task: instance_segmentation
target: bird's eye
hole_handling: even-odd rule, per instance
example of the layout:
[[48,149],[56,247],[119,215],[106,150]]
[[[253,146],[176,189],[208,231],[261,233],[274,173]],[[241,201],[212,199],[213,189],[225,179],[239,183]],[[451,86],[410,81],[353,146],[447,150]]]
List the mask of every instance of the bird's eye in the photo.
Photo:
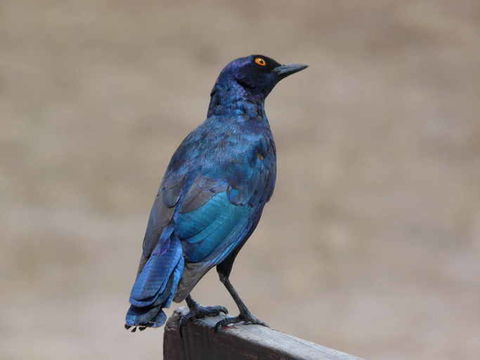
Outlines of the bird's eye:
[[266,62],[265,59],[258,57],[257,58],[256,57],[254,61],[257,65],[262,66],[266,66]]

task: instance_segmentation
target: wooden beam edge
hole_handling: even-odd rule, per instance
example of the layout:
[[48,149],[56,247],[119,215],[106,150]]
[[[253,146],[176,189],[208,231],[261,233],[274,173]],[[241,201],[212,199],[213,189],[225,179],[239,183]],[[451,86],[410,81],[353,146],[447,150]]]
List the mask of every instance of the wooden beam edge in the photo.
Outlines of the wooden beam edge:
[[[303,360],[362,360],[361,358],[289,335],[270,328],[258,325],[237,325],[224,328],[217,333],[214,332],[214,325],[226,316],[223,315],[190,321],[182,331],[183,337],[179,335],[179,317],[189,311],[185,306],[175,310],[174,314],[169,319],[165,327],[164,360],[191,359],[219,359],[227,357],[233,359],[254,359],[261,354],[264,359],[279,359],[286,360],[290,359]],[[204,358],[202,354],[207,354]]]

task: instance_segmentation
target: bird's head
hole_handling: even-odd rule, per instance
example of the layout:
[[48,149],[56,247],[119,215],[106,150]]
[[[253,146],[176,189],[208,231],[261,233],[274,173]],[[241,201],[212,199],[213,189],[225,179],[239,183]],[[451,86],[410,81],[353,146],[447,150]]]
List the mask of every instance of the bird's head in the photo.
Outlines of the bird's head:
[[239,58],[232,61],[223,69],[217,81],[216,86],[237,86],[237,83],[245,92],[245,93],[254,97],[264,99],[279,81],[290,75],[307,68],[307,65],[299,64],[282,65],[273,59],[262,55],[250,55],[250,56]]

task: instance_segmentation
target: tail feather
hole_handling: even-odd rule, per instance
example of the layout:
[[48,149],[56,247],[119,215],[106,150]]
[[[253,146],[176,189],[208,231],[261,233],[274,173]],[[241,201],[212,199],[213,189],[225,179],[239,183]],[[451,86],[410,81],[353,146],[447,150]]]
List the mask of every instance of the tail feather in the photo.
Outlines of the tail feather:
[[137,326],[158,327],[163,325],[166,320],[166,316],[162,309],[169,306],[175,294],[182,275],[184,267],[184,263],[182,247],[180,241],[171,232],[164,241],[160,240],[150,257],[143,268],[138,275],[131,292],[130,299],[131,305],[126,317],[126,325],[131,326]]

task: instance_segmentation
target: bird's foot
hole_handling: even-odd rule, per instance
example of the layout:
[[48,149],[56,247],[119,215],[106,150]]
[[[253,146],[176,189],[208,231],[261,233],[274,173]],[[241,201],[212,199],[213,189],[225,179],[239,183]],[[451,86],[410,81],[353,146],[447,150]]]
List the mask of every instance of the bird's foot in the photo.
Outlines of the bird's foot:
[[221,328],[227,326],[231,324],[242,323],[246,325],[251,324],[255,324],[264,326],[268,327],[268,325],[249,312],[247,313],[240,313],[238,316],[234,317],[227,317],[224,319],[216,323],[216,324],[214,329],[216,333]]
[[194,307],[190,308],[188,313],[182,316],[181,316],[179,324],[181,330],[187,323],[193,319],[201,319],[199,318],[218,316],[222,311],[224,314],[228,314],[228,310],[223,306],[217,305],[219,306],[203,306],[196,304]]
[[221,311],[222,312],[228,315],[228,311],[225,307],[221,306],[203,306],[197,305],[197,306],[191,309],[190,310],[187,314],[183,315],[180,321],[181,324],[185,324],[187,322],[192,319],[198,319],[206,317],[215,316],[219,315]]

